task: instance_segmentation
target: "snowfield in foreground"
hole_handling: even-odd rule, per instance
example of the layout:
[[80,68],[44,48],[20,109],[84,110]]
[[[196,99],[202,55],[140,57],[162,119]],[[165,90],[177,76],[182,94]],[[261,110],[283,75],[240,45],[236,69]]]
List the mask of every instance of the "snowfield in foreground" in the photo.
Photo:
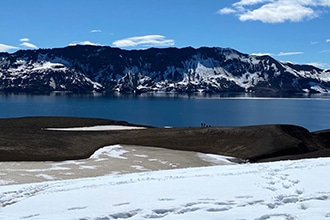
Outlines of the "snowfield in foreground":
[[140,173],[110,175],[99,177],[70,180],[53,181],[38,183],[4,186],[0,187],[0,219],[90,219],[94,220],[121,219],[151,219],[155,218],[164,219],[249,219],[261,220],[330,219],[330,179],[328,175],[330,168],[330,158],[312,159],[254,164],[229,165],[146,172]]

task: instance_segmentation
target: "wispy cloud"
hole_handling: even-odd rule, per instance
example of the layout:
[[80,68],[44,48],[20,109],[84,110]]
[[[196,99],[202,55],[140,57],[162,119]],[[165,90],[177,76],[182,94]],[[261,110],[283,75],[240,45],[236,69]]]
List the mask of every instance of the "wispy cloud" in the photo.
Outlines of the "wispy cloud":
[[29,42],[30,41],[29,38],[22,38],[18,40],[21,42],[20,47],[3,44],[0,44],[0,52],[8,52],[12,50],[18,50],[23,48],[21,47],[31,49],[37,49],[39,48],[35,45]]
[[90,31],[92,33],[99,33],[103,31],[99,29],[95,29]]
[[288,21],[293,22],[300,22],[307,19],[311,19],[320,16],[321,12],[320,8],[330,7],[330,0],[241,0],[236,2],[229,7],[226,7],[219,10],[218,13],[223,15],[226,14],[233,14],[238,17],[242,21],[260,21],[266,23],[280,23]]
[[8,52],[12,50],[16,50],[20,48],[14,46],[3,44],[0,43],[0,52]]
[[319,52],[321,53],[330,53],[330,50],[323,50],[321,51]]
[[22,42],[24,43],[20,44],[21,46],[31,49],[37,49],[39,48],[35,45],[29,42]]
[[135,47],[139,46],[150,47],[159,47],[174,46],[175,42],[173,39],[168,39],[164,36],[160,35],[144,35],[146,36],[141,36],[131,37],[119,40],[113,42],[112,45],[116,47]]
[[238,12],[235,10],[236,9],[226,7],[221,9],[220,9],[218,13],[221,14],[230,14]]
[[100,44],[91,42],[92,41],[83,41],[79,42],[73,42],[69,44],[69,46],[84,45],[99,46],[100,46]]
[[304,54],[304,52],[281,52],[275,55],[276,56],[286,56],[299,55]]
[[30,41],[29,38],[22,38],[21,37],[20,42],[26,42]]
[[326,42],[329,43],[330,43],[330,39],[327,39]]
[[39,48],[35,45],[29,42],[31,40],[28,38],[22,38],[21,37],[20,42],[23,42],[19,45],[24,47],[26,48],[33,49],[37,49]]

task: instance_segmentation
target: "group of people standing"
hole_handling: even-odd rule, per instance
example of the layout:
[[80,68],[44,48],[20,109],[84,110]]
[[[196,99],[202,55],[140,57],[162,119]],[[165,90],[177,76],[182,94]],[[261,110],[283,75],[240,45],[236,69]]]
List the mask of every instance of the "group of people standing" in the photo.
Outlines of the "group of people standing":
[[201,127],[211,127],[211,125],[207,125],[206,123],[201,123]]

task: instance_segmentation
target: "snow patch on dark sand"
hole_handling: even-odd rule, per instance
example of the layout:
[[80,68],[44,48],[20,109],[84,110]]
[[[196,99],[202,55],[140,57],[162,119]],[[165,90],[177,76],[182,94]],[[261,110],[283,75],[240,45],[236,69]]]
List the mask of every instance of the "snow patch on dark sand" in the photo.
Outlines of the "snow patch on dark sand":
[[147,171],[171,169],[218,165],[235,164],[235,158],[217,155],[200,153],[188,151],[183,151],[160,148],[126,145],[111,145],[99,149],[87,159],[77,160],[71,160],[60,162],[53,162],[49,161],[43,162],[0,162],[0,185],[39,182],[53,180],[58,180],[101,176],[111,174],[118,174]]

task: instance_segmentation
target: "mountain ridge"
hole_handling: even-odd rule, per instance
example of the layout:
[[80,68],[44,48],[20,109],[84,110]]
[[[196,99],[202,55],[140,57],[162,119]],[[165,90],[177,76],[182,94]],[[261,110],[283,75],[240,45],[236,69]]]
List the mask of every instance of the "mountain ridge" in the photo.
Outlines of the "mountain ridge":
[[151,48],[144,50],[124,50],[107,46],[76,45],[62,48],[27,50],[20,50],[14,53],[0,53],[0,91],[17,92],[42,92],[65,91],[76,93],[98,92],[111,93],[117,92],[124,93],[164,92],[185,93],[207,93],[214,94],[226,92],[259,93],[330,93],[330,70],[325,70],[312,66],[280,62],[268,55],[260,56],[245,54],[231,48],[209,47],[201,47],[196,49],[191,47],[179,48]]

